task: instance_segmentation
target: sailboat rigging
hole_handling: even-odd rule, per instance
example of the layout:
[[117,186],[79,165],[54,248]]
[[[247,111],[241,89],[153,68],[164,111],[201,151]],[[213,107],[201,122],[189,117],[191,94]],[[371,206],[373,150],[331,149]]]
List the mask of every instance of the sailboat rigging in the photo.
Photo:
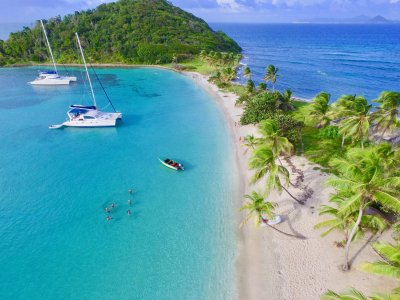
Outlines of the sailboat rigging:
[[74,82],[78,79],[74,76],[63,76],[59,75],[53,54],[48,38],[47,33],[42,20],[40,20],[41,27],[45,37],[47,48],[49,52],[52,63],[54,70],[55,71],[43,71],[39,72],[39,76],[33,81],[29,82],[30,84],[35,85],[67,85],[71,83],[69,82]]
[[[84,51],[81,45],[78,33],[75,33],[81,55],[86,73],[86,75],[90,88],[93,105],[89,106],[81,105],[71,105],[69,111],[67,112],[68,120],[63,123],[58,125],[53,125],[49,127],[52,129],[60,128],[64,126],[71,127],[112,127],[116,126],[117,120],[122,118],[122,114],[119,112],[103,112],[98,110],[97,105],[96,99],[92,84],[88,70],[84,54]],[[111,100],[108,97],[108,99],[111,104]]]

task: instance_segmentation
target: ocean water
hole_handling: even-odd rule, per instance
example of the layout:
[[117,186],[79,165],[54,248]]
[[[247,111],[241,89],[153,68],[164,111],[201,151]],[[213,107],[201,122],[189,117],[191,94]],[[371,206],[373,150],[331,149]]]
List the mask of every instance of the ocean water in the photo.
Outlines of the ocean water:
[[[123,121],[117,128],[49,130],[47,126],[63,122],[68,104],[90,104],[86,89],[82,82],[66,87],[34,87],[27,84],[38,73],[36,68],[0,69],[0,205],[0,294],[2,299],[233,299],[235,294],[234,279],[235,247],[233,189],[231,142],[223,115],[212,98],[189,79],[177,73],[155,69],[98,69],[97,73],[117,109],[123,112]],[[165,155],[184,163],[186,170],[180,173],[167,169],[156,159]],[[105,207],[115,202],[111,221],[106,221]],[[99,107],[105,106],[107,101],[96,83]],[[132,200],[132,216],[127,216],[128,199]],[[135,191],[133,197],[128,194],[130,187]]]
[[[222,30],[239,43],[243,50],[244,57],[243,63],[248,65],[253,73],[253,78],[257,83],[261,80],[268,65],[272,64],[278,67],[280,76],[277,81],[277,87],[280,91],[289,87],[297,97],[311,98],[321,91],[330,92],[333,100],[343,94],[358,94],[363,95],[369,99],[376,99],[380,92],[384,90],[400,91],[400,24],[378,25],[298,24],[212,24],[213,28]],[[244,82],[241,72],[240,81]]]

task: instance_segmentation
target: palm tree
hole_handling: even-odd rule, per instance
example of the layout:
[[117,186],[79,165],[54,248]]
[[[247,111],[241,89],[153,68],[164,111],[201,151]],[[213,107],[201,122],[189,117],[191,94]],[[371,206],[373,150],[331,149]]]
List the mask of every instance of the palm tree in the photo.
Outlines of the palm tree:
[[246,66],[243,72],[243,76],[248,79],[251,79],[251,71],[249,67],[247,66]]
[[376,262],[371,263],[369,262],[364,263],[361,265],[361,269],[367,272],[390,277],[397,279],[400,279],[400,244],[394,245],[388,243],[384,243],[378,242],[373,245],[373,247],[378,254],[383,258],[383,260]]
[[247,148],[245,152],[247,152],[248,149],[250,149],[254,150],[259,141],[258,139],[253,136],[255,135],[248,135],[244,138],[244,142],[243,146],[247,147]]
[[[336,203],[336,208],[328,205],[322,205],[319,210],[320,210],[319,215],[329,215],[333,218],[319,223],[313,227],[317,229],[324,228],[329,228],[321,234],[322,238],[326,236],[333,231],[337,230],[344,232],[345,235],[344,244],[346,244],[349,238],[349,229],[353,227],[356,221],[357,217],[357,209],[355,209],[350,213],[348,215],[344,215],[339,213],[341,207],[346,204],[346,196],[350,195],[341,195],[336,194],[331,197],[330,202]],[[352,240],[356,240],[364,235],[364,230],[370,230],[374,232],[381,232],[387,228],[388,224],[386,220],[381,217],[377,215],[363,215],[359,226]]]
[[[266,176],[266,194],[268,195],[273,188],[279,192],[283,190],[293,199],[299,203],[303,205],[304,203],[296,198],[289,192],[285,186],[288,186],[289,182],[289,173],[287,169],[281,165],[276,165],[276,156],[270,147],[265,145],[261,145],[256,148],[250,160],[249,166],[251,170],[255,170],[255,173],[252,178],[251,183],[254,184]],[[285,182],[284,185],[281,181],[280,177],[284,178]]]
[[260,139],[260,141],[272,149],[272,151],[279,161],[279,156],[286,154],[290,154],[293,150],[293,146],[286,137],[280,137],[278,124],[273,120],[267,119],[269,120],[264,120],[259,123],[259,131],[262,136]]
[[314,98],[312,104],[311,102],[309,113],[310,117],[314,119],[317,123],[317,128],[321,128],[326,126],[329,125],[329,124],[331,120],[330,115],[330,104],[329,106],[330,98],[330,94],[329,94],[325,92],[321,92]]
[[273,91],[274,91],[275,85],[277,78],[279,75],[277,74],[279,70],[279,68],[277,68],[273,65],[272,64],[268,66],[265,74],[263,79],[267,82],[270,81],[273,87]]
[[376,146],[375,147],[377,152],[380,156],[382,159],[385,166],[385,169],[391,173],[392,174],[400,174],[400,148],[398,147],[392,147],[392,145],[388,143],[381,143]]
[[210,51],[206,57],[207,60],[209,64],[213,64],[215,63],[214,59],[215,53],[214,51]]
[[279,106],[278,104],[279,109],[280,109],[284,111],[289,111],[293,110],[292,99],[292,91],[288,89],[287,88],[284,92],[279,95]]
[[204,61],[205,60],[207,56],[207,52],[205,50],[201,50],[200,54],[199,55],[200,59]]
[[360,140],[362,149],[364,146],[364,141],[368,136],[370,125],[370,121],[371,117],[369,113],[373,105],[368,105],[367,101],[364,97],[360,96],[352,95],[342,95],[332,106],[332,114],[335,118],[339,118],[343,119],[339,124],[339,131],[342,136],[342,150],[343,148],[346,137],[350,137],[354,140]]
[[356,97],[353,104],[353,107],[344,109],[342,112],[348,115],[346,118],[339,123],[339,133],[345,136],[349,136],[354,140],[361,141],[361,148],[364,149],[364,143],[368,136],[370,125],[370,111],[373,105],[369,105],[367,101],[364,97]]
[[358,209],[357,218],[348,237],[345,250],[345,261],[343,269],[348,270],[350,266],[348,260],[350,245],[359,228],[361,222],[366,208],[373,203],[377,203],[385,208],[395,212],[400,212],[400,176],[393,175],[386,170],[385,165],[382,158],[374,146],[365,150],[356,148],[349,150],[346,154],[345,158],[337,158],[332,160],[332,166],[335,167],[339,175],[328,180],[328,184],[334,187],[339,195],[346,195],[347,199],[344,204],[339,207],[338,214],[344,216],[348,216]]
[[241,224],[242,227],[245,224],[253,217],[255,217],[255,225],[257,228],[260,224],[264,224],[270,228],[282,234],[292,237],[299,237],[285,232],[284,232],[269,224],[268,223],[269,219],[273,219],[275,216],[273,209],[278,205],[272,202],[264,201],[264,197],[263,197],[257,192],[253,191],[250,195],[243,196],[249,201],[240,209],[241,211],[246,210],[247,214],[244,220]]
[[267,88],[267,86],[265,82],[260,82],[258,86],[258,89],[262,91],[265,91]]
[[214,63],[218,65],[220,65],[221,64],[222,54],[221,52],[214,52],[214,57],[213,55]]
[[227,83],[230,82],[236,78],[236,72],[234,68],[228,67],[229,68],[224,68],[222,71],[222,77],[223,81]]
[[255,86],[254,82],[250,79],[247,81],[246,88],[247,93],[252,94],[254,92]]
[[222,53],[221,58],[221,64],[225,66],[230,65],[229,60],[229,54],[227,53]]
[[389,91],[385,91],[380,94],[378,99],[374,102],[380,103],[380,107],[372,115],[372,119],[376,124],[376,129],[381,132],[381,137],[382,139],[387,130],[392,130],[400,125],[399,119],[400,115],[400,93],[396,92]]

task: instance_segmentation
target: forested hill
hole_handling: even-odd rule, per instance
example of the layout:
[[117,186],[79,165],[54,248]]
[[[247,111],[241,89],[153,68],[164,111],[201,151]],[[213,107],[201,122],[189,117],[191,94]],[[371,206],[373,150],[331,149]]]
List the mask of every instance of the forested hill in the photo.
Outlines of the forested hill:
[[[79,33],[87,57],[90,62],[107,63],[117,62],[124,63],[145,63],[149,64],[188,60],[202,50],[239,53],[241,49],[236,43],[222,32],[214,32],[205,21],[190,14],[164,0],[120,0],[114,3],[103,4],[92,10],[83,11],[68,15],[62,18],[59,16],[44,22],[54,54],[57,62],[78,62],[78,55],[74,33]],[[25,27],[22,31],[11,33],[8,40],[4,41],[0,40],[0,65],[30,62],[44,62],[49,60],[44,38],[39,22],[32,28]]]

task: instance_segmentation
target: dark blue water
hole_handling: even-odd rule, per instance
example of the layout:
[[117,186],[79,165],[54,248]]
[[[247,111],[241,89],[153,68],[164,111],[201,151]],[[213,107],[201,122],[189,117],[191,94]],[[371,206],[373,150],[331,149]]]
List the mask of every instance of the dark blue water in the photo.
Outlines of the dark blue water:
[[277,84],[278,89],[290,88],[297,97],[311,98],[321,91],[326,91],[332,94],[333,99],[343,94],[360,94],[374,100],[382,90],[400,90],[400,24],[382,25],[284,24],[212,24],[213,28],[222,30],[239,43],[243,50],[244,57],[243,62],[251,68],[254,81],[259,82],[263,76],[266,68],[271,63],[280,69]]

